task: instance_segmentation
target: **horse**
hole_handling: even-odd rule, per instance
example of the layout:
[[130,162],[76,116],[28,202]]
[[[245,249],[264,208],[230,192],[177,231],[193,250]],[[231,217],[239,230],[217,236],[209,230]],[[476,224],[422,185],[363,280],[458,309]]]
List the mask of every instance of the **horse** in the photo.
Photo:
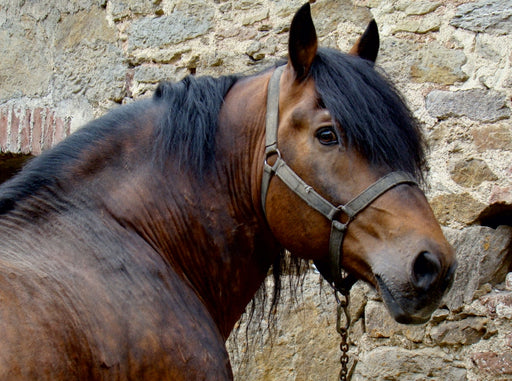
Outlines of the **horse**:
[[124,105],[87,124],[53,148],[42,153],[0,188],[0,378],[4,380],[104,380],[108,379],[231,380],[233,376],[224,341],[268,274],[269,268],[288,250],[294,257],[314,262],[333,287],[342,288],[346,278],[339,275],[341,269],[376,286],[393,317],[402,323],[426,322],[452,280],[456,260],[420,187],[425,167],[425,144],[419,126],[400,94],[374,66],[379,44],[375,21],[370,25],[348,54],[319,46],[308,3],[295,13],[289,30],[288,59],[256,74],[223,76],[218,78],[190,76],[179,82],[159,84],[152,98]]

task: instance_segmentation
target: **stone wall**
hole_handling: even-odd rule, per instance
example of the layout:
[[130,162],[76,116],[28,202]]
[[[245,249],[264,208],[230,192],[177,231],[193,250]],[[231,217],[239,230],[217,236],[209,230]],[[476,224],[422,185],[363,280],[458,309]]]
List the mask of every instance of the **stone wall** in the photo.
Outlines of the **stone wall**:
[[[510,272],[512,226],[512,134],[511,119],[512,75],[512,1],[426,0],[318,0],[312,9],[321,44],[347,51],[373,16],[381,31],[381,48],[378,65],[397,84],[424,127],[431,149],[429,156],[431,170],[427,194],[449,240],[455,245],[460,265],[452,291],[429,323],[419,326],[403,326],[392,321],[376,294],[369,286],[358,282],[352,292],[351,358],[358,359],[353,379],[406,379],[494,380],[512,379],[512,276]],[[286,55],[287,30],[291,17],[304,0],[30,0],[3,0],[0,12],[0,153],[40,153],[95,117],[118,105],[149,95],[160,79],[177,80],[191,73],[215,75],[253,72]],[[335,304],[326,286],[320,288],[318,275],[309,272],[296,304],[285,293],[273,337],[264,332],[247,348],[244,334],[230,344],[237,380],[334,380],[339,369],[339,340],[335,331]]]

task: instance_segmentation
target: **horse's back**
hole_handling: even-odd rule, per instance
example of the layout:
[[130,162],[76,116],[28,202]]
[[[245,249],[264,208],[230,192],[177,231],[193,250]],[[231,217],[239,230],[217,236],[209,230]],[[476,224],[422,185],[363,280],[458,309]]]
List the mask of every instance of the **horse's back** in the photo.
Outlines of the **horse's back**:
[[[86,236],[92,232],[84,229],[79,240],[72,240],[62,235],[62,229],[57,229],[55,236],[35,245],[17,242],[9,247],[5,239],[0,245],[0,352],[0,380],[114,379],[227,380],[232,378],[229,361],[222,338],[208,312],[195,293],[179,275],[152,251],[150,247],[136,238],[116,236],[116,229],[104,230],[103,237]],[[76,227],[71,227],[69,234],[79,233]],[[0,236],[8,237],[0,228]]]

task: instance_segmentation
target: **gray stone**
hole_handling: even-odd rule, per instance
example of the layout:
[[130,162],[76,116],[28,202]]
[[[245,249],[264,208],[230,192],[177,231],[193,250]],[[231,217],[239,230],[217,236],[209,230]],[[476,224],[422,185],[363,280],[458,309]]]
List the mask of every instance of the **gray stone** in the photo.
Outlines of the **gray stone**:
[[390,338],[397,334],[401,334],[413,342],[421,342],[424,336],[425,325],[408,325],[397,323],[391,316],[383,303],[374,301],[369,301],[366,306],[365,311],[365,322],[366,332],[370,337],[377,338]]
[[150,1],[128,0],[112,0],[108,2],[107,9],[111,16],[114,21],[118,21],[128,17],[132,15],[139,15],[162,14],[162,2],[156,0]]
[[260,21],[267,19],[269,15],[269,10],[267,9],[262,9],[257,12],[253,12],[245,15],[242,20],[241,24],[245,26],[248,26]]
[[432,12],[438,8],[442,3],[437,1],[415,1],[411,2],[407,2],[407,5],[404,10],[407,15],[423,15]]
[[445,236],[455,249],[458,263],[453,285],[442,301],[452,311],[457,311],[464,305],[472,302],[476,290],[486,283],[497,284],[504,280],[512,258],[510,251],[512,243],[512,227],[500,226],[496,229],[482,226],[476,226],[458,230],[447,228],[443,229]]
[[350,302],[348,307],[349,315],[353,323],[362,317],[368,299],[368,295],[373,291],[376,292],[369,284],[363,281],[357,281],[351,289],[350,292]]
[[176,67],[172,65],[142,65],[135,68],[134,76],[134,80],[139,82],[150,83],[158,83],[161,81],[175,81],[174,75],[176,72]]
[[207,2],[200,0],[195,0],[190,2],[180,1],[176,6],[170,15],[158,17],[145,17],[134,21],[130,26],[128,32],[128,50],[150,48],[160,48],[180,43],[193,38],[204,35],[212,28],[214,15],[214,9]]
[[117,40],[117,35],[115,29],[108,24],[105,11],[98,8],[93,8],[89,10],[82,11],[69,15],[63,15],[57,27],[55,42],[56,47],[61,50],[77,48],[78,46],[87,44],[90,45],[100,41],[114,44]]
[[468,78],[467,74],[462,70],[462,66],[466,63],[467,59],[463,51],[450,49],[444,47],[436,43],[429,43],[428,45],[424,45],[418,52],[414,63],[412,64],[410,73],[413,79],[418,82],[432,82],[445,85],[453,84],[457,82],[464,81]]
[[91,102],[97,105],[102,101],[107,100],[118,102],[122,100],[125,94],[125,84],[127,69],[126,61],[121,50],[114,45],[108,44],[98,44],[90,47],[82,46],[71,51],[59,52],[55,66],[54,97],[57,102],[79,95],[83,95]]
[[51,72],[52,64],[50,51],[43,44],[37,43],[36,39],[26,37],[20,25],[20,29],[0,30],[0,67],[0,102],[24,96],[32,97],[46,95],[52,74]]
[[370,12],[366,7],[356,6],[354,4],[351,0],[324,0],[316,3],[312,8],[312,13],[316,28],[319,36],[324,36],[336,29],[337,26],[349,22],[361,27],[361,29],[365,28],[369,21],[373,18]]
[[409,84],[411,81],[410,75],[412,65],[417,64],[418,60],[417,55],[418,44],[408,40],[390,36],[382,40],[377,63],[382,66],[386,73],[395,81],[402,81]]
[[242,10],[247,11],[252,9],[253,10],[262,6],[262,5],[261,1],[257,0],[241,0],[243,1],[238,1],[234,2],[234,8],[238,10]]
[[480,1],[463,4],[458,7],[455,16],[449,23],[456,27],[466,29],[475,32],[484,32],[498,34],[507,34],[512,32],[512,0],[480,0]]
[[446,321],[441,323],[437,326],[433,327],[430,332],[430,336],[436,345],[469,345],[478,342],[487,332],[486,326],[488,322],[488,318],[478,317],[469,317],[459,321]]
[[466,380],[466,371],[464,368],[464,364],[455,360],[449,355],[438,349],[426,348],[427,349],[410,350],[397,347],[390,347],[382,346],[362,354],[356,367],[353,380],[358,381],[374,380],[378,381],[389,380],[425,380],[430,379],[460,381]]
[[407,18],[398,23],[392,30],[393,33],[404,32],[408,32],[422,34],[439,30],[441,24],[441,20],[436,17],[429,17],[427,18],[417,19]]
[[54,97],[58,102],[81,94],[96,105],[105,100],[118,102],[122,100],[125,94],[125,85],[127,69],[127,63],[122,50],[117,43],[117,37],[115,29],[107,23],[105,10],[93,8],[87,11],[81,11],[74,14],[63,16],[56,29],[56,44],[54,70]]
[[493,122],[510,117],[511,112],[507,105],[507,99],[506,95],[493,90],[473,89],[468,90],[453,91],[446,91],[434,90],[427,95],[425,104],[428,112],[431,116],[442,120],[451,117],[458,117],[465,116],[473,120],[484,122]]

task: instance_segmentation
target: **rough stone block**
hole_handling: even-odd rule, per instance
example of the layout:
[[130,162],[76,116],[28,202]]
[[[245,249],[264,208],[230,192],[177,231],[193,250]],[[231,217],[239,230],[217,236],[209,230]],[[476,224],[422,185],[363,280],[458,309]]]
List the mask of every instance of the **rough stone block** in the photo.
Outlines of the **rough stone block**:
[[162,12],[162,1],[144,1],[142,2],[138,0],[112,0],[108,2],[107,10],[111,16],[114,21],[119,21],[132,15],[159,14]]
[[512,29],[512,5],[510,0],[481,0],[479,1],[466,3],[459,6],[454,17],[449,23],[453,26],[469,30],[475,32],[484,32],[498,34],[504,34],[509,33]]
[[197,0],[190,2],[179,1],[179,3],[170,15],[158,17],[145,17],[134,21],[130,26],[128,32],[128,49],[160,48],[185,41],[205,34],[209,31],[213,24],[214,10],[208,2]]
[[430,332],[430,336],[435,343],[439,345],[469,345],[478,342],[487,332],[486,324],[488,323],[488,319],[481,317],[471,317],[458,321],[446,321],[441,323],[437,326],[433,327]]
[[370,337],[377,338],[389,338],[397,334],[401,334],[413,342],[420,342],[423,340],[425,327],[424,325],[408,325],[397,323],[390,315],[383,303],[374,301],[369,301],[366,306],[365,311],[365,322],[366,332]]
[[[418,52],[414,62],[411,67],[410,72],[413,79],[417,82],[432,82],[447,85],[453,84],[456,82],[465,81],[469,76],[462,70],[462,66],[466,63],[467,59],[463,51],[459,50],[448,49],[436,43],[432,43],[423,46]],[[408,51],[403,54],[410,54]]]
[[404,32],[423,34],[430,32],[438,31],[440,27],[441,23],[440,19],[436,17],[430,17],[428,18],[420,19],[420,20],[408,18],[397,24],[393,29],[393,33]]
[[501,122],[501,124],[485,125],[471,130],[474,144],[481,153],[488,150],[512,150],[512,131],[510,128],[510,124]]
[[479,185],[485,181],[493,181],[498,180],[498,177],[493,173],[484,160],[473,158],[468,158],[470,159],[461,160],[454,163],[450,170],[451,178],[458,184],[464,187],[474,187]]
[[374,380],[378,381],[389,380],[422,380],[429,379],[459,381],[466,381],[466,369],[464,369],[464,364],[455,360],[449,355],[445,354],[442,350],[431,348],[412,350],[394,347],[379,347],[362,354],[356,367],[353,380],[358,381]]
[[486,207],[486,205],[473,198],[468,192],[458,194],[443,194],[433,198],[430,203],[436,217],[442,225],[448,225],[450,222],[455,221],[469,225],[474,222]]
[[427,95],[425,105],[428,112],[431,116],[442,120],[452,117],[460,117],[465,116],[473,120],[484,122],[493,122],[510,117],[511,112],[507,105],[507,99],[506,95],[493,90],[473,89],[468,90],[453,91],[446,91],[434,90]]
[[400,8],[408,15],[423,15],[432,12],[438,8],[442,3],[437,1],[423,1],[419,1],[407,2],[403,2],[404,6]]
[[[0,102],[14,98],[18,98],[22,96],[35,97],[41,96],[47,93],[52,74],[52,64],[51,49],[49,49],[46,42],[49,37],[38,31],[34,24],[28,25],[18,24],[19,20],[12,20],[12,24],[9,31],[0,29],[0,67]],[[24,29],[34,29],[34,32],[28,32]]]
[[501,283],[505,277],[512,259],[510,253],[512,242],[512,227],[500,226],[496,229],[480,226],[475,226],[459,230],[444,228],[443,230],[446,237],[456,250],[458,265],[452,287],[443,299],[448,308],[453,311],[459,310],[463,305],[471,303],[475,292],[480,286],[486,283]]

